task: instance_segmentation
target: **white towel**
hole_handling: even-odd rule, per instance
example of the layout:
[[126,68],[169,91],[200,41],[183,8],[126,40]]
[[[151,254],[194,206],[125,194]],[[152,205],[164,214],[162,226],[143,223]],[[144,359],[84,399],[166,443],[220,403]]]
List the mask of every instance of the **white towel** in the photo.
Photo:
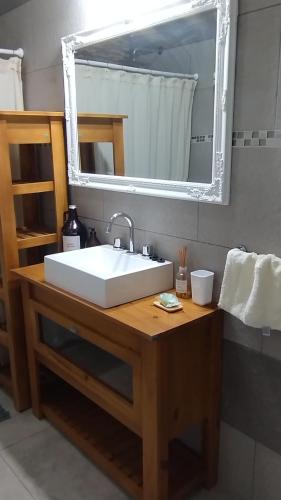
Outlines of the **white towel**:
[[281,259],[273,255],[258,255],[254,253],[243,252],[238,249],[233,249],[228,253],[218,306],[228,312],[240,319],[246,325],[258,328],[269,327],[272,329],[281,330]]

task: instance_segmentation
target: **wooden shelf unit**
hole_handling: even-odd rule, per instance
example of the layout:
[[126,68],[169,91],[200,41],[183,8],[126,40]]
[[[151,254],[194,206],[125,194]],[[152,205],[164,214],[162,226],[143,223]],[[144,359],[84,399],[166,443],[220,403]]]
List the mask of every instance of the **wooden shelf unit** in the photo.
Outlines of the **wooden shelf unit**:
[[[112,143],[113,149],[113,153],[114,175],[124,176],[125,172],[124,149],[124,142],[123,121],[129,117],[126,115],[94,114],[78,113],[78,140],[80,148],[81,166],[83,172],[88,173],[97,173],[92,163],[92,153],[87,154],[87,145],[91,145],[95,143]],[[87,168],[84,172],[83,165],[83,157],[85,156],[87,165]]]
[[23,230],[17,227],[17,243],[18,249],[24,249],[56,243],[58,242],[58,237],[57,233],[49,232],[48,230],[44,230],[44,228],[37,228],[29,229],[27,228]]
[[[0,111],[0,174],[1,178],[0,189],[0,261],[1,267],[0,298],[5,307],[6,329],[0,328],[0,345],[8,349],[10,362],[9,368],[0,370],[0,385],[11,391],[17,411],[22,411],[30,406],[29,376],[27,366],[23,315],[19,283],[11,273],[11,269],[20,267],[20,251],[27,249],[30,253],[26,258],[26,263],[33,263],[40,262],[42,258],[39,247],[50,244],[57,244],[59,250],[64,213],[67,209],[67,193],[65,147],[64,138],[64,114],[59,112],[26,112]],[[55,210],[54,231],[40,226],[37,202],[35,198],[39,193],[53,193]],[[38,145],[50,146],[51,180],[38,180],[38,161],[29,151],[31,147],[40,147]],[[13,180],[13,172],[11,145],[17,148],[18,167],[22,180]],[[17,227],[15,200],[17,196],[22,196],[22,203],[21,210],[26,226]]]

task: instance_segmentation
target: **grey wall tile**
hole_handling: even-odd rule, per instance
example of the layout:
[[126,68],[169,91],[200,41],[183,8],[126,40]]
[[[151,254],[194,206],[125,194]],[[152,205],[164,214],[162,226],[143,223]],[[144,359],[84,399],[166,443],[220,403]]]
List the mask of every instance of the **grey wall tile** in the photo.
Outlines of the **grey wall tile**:
[[230,314],[225,312],[224,315],[224,338],[231,341],[235,342],[249,348],[257,351],[261,351],[262,341],[262,337],[261,330],[244,325],[241,321]]
[[[28,3],[0,17],[0,22],[1,26],[0,33],[0,44],[2,48],[6,48],[8,49],[21,47],[27,51],[28,49],[29,43],[28,39],[31,38],[32,25],[33,21],[29,7]],[[36,50],[38,51],[38,45],[35,46]],[[26,65],[26,61],[24,61],[24,65]]]
[[239,16],[238,29],[237,56],[235,93],[234,130],[246,130],[256,128],[261,129],[274,128],[275,120],[276,96],[278,74],[280,35],[280,24],[281,6],[270,9],[261,10],[248,15]]
[[95,219],[103,219],[103,198],[104,192],[99,190],[87,188],[82,188],[78,186],[70,186],[70,199],[71,203],[76,204],[79,215],[86,218]]
[[248,12],[254,12],[254,11],[262,9],[271,7],[280,4],[280,0],[239,0],[239,14],[242,14]]
[[[45,110],[64,111],[64,96],[63,73],[62,65],[60,63],[59,65],[23,74],[23,85],[25,109],[38,110]],[[41,97],[43,92],[43,98]]]
[[79,217],[82,223],[86,225],[86,226],[89,232],[90,228],[94,227],[96,231],[97,237],[101,243],[101,244],[105,244],[107,243],[105,235],[106,228],[106,224],[103,221],[97,220],[90,218],[86,218],[82,216],[83,217]]
[[213,300],[217,302],[219,298],[220,291],[223,274],[224,267],[228,250],[226,248],[213,245],[204,244],[196,242],[192,242],[189,246],[190,246],[190,262],[191,270],[205,269],[215,272],[214,283],[213,296]]
[[219,478],[218,485],[223,491],[230,492],[237,499],[246,500],[250,500],[252,495],[253,479],[253,469],[255,449],[255,444],[254,440],[230,426],[224,423],[221,424],[220,444],[219,467]]
[[279,361],[238,345],[232,342],[224,341],[224,348],[223,394],[222,411],[222,417],[224,421],[256,440],[279,453],[281,453],[281,364]]
[[0,11],[0,15],[2,15],[8,12],[13,9],[14,9],[27,2],[29,0],[12,0],[14,1],[6,0],[2,0],[1,5]]
[[280,500],[281,492],[281,459],[280,455],[265,447],[258,443],[257,442],[255,465],[254,488],[253,500]]
[[281,52],[280,50],[279,61],[279,69],[278,78],[277,93],[276,110],[275,127],[276,129],[280,129],[281,127]]
[[266,355],[270,356],[277,359],[281,362],[281,332],[279,331],[271,331],[271,335],[269,336],[263,336],[262,339],[262,352]]
[[136,227],[157,233],[162,233],[182,238],[197,239],[197,210],[198,204],[195,202],[191,202],[153,197],[111,192],[104,192],[104,218],[108,219],[114,212],[121,211],[127,212],[135,221]]
[[169,236],[146,231],[145,236],[146,242],[152,244],[156,254],[174,263],[174,280],[177,271],[178,265],[178,252],[179,248],[183,246],[187,246],[188,250],[188,263],[189,269],[191,264],[190,260],[191,252],[190,245],[190,241],[184,239],[172,237]]
[[231,193],[230,205],[225,207],[199,203],[199,240],[229,247],[235,247],[241,243],[245,244],[249,251],[255,251],[259,253],[274,253],[281,256],[281,226],[280,222],[281,206],[280,186],[281,180],[281,151],[276,149],[243,149],[233,150]]
[[205,269],[215,272],[213,300],[218,300],[220,289],[220,285],[226,257],[227,249],[224,248],[179,238],[171,237],[164,235],[146,232],[146,240],[152,243],[158,254],[174,262],[175,264],[174,268],[176,273],[178,262],[178,251],[180,247],[187,246],[188,252],[188,269],[189,271],[201,269]]

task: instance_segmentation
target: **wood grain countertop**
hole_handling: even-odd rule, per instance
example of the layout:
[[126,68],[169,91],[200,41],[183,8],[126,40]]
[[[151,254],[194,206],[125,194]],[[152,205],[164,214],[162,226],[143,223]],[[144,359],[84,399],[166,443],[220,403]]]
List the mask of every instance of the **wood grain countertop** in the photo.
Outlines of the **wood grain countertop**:
[[191,299],[181,299],[183,306],[182,310],[172,313],[167,312],[158,308],[153,305],[154,300],[160,295],[158,294],[143,298],[111,308],[105,309],[79,297],[45,282],[44,269],[44,263],[26,267],[13,270],[17,277],[30,283],[64,296],[74,301],[76,305],[80,304],[82,308],[86,307],[95,313],[112,319],[114,322],[125,325],[139,334],[153,340],[164,334],[171,333],[180,327],[189,325],[218,312],[217,307],[213,304],[202,307],[193,303]]

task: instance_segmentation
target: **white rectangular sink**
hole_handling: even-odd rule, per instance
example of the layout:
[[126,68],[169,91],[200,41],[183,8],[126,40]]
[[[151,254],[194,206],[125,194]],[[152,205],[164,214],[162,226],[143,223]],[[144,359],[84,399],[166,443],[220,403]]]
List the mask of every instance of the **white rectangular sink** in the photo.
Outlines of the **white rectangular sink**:
[[173,288],[173,262],[166,261],[159,263],[141,255],[130,254],[122,250],[116,250],[109,244],[95,247],[50,255],[45,257],[45,280],[49,283],[105,308],[112,307]]

